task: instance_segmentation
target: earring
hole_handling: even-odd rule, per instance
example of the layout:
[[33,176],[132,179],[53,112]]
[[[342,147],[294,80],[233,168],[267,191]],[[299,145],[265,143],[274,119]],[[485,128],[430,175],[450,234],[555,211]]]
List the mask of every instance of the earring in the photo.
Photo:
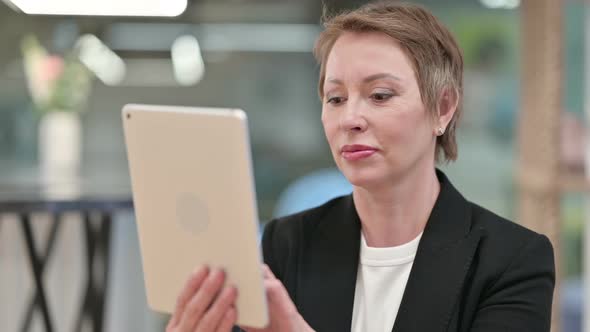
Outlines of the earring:
[[441,127],[440,126],[437,130],[437,134],[438,136],[442,136],[444,133],[444,129]]

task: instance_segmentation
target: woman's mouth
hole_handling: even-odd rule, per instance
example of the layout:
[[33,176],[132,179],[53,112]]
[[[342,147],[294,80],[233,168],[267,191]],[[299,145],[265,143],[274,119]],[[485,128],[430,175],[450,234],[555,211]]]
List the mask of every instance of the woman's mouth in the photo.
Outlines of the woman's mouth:
[[347,145],[343,146],[341,150],[341,154],[343,158],[350,161],[354,161],[364,159],[369,157],[379,150],[373,147],[364,145],[355,144],[353,145]]

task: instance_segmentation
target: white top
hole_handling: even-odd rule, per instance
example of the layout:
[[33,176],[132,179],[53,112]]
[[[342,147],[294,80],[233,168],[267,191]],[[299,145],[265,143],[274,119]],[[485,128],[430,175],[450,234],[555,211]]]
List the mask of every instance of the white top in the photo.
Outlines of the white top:
[[413,240],[400,246],[381,248],[368,247],[361,231],[360,257],[357,275],[351,331],[356,332],[364,332],[369,331],[373,332],[388,331],[392,330],[413,263],[422,233]]

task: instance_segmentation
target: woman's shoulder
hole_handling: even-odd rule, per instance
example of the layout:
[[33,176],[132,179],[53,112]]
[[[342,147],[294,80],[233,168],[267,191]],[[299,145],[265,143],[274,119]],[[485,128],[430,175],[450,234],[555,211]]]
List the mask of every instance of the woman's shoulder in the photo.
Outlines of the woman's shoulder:
[[[473,262],[474,270],[470,293],[477,294],[479,301],[478,307],[484,308],[488,319],[493,316],[500,317],[513,317],[529,324],[545,324],[548,330],[552,295],[555,283],[555,259],[552,245],[547,237],[523,226],[501,217],[473,203],[472,208],[472,229],[479,229],[482,235]],[[510,316],[520,307],[522,316]]]
[[517,223],[500,216],[474,203],[470,203],[472,214],[472,230],[479,230],[482,235],[479,252],[479,257],[485,257],[489,267],[498,269],[504,271],[508,266],[521,265],[527,265],[523,260],[530,260],[533,256],[535,261],[541,261],[548,267],[552,266],[554,259],[553,248],[551,243],[546,236]]
[[264,230],[265,235],[269,235],[270,232],[274,238],[275,236],[282,237],[293,238],[296,233],[308,233],[313,232],[323,221],[332,219],[331,216],[335,213],[341,212],[347,205],[351,203],[351,195],[346,195],[334,198],[318,206],[288,215],[276,218],[268,222],[264,227],[265,231]]
[[335,198],[319,206],[312,208],[293,214],[277,218],[272,220],[265,225],[261,243],[265,263],[266,263],[278,278],[285,282],[286,271],[295,264],[301,248],[313,238],[313,234],[324,225],[330,223],[338,218],[350,203],[351,200],[350,195]]
[[545,236],[536,232],[525,226],[501,216],[475,203],[469,202],[471,209],[472,229],[477,229],[482,230],[486,238],[518,246],[521,242],[539,238]]
[[475,203],[463,196],[461,192],[455,188],[451,182],[442,171],[437,170],[437,175],[441,184],[441,191],[435,207],[441,220],[435,220],[437,225],[435,226],[437,236],[443,237],[449,234],[445,229],[450,227],[457,233],[465,235],[470,234],[481,233],[484,249],[491,249],[495,251],[511,251],[516,250],[531,241],[535,241],[546,242],[550,245],[547,237],[530,229],[525,226],[501,216]]

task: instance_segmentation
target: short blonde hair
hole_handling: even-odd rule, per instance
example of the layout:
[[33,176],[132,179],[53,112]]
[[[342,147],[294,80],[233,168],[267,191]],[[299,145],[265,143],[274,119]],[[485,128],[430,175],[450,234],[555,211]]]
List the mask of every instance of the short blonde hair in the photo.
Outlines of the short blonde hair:
[[458,152],[455,134],[457,123],[462,111],[463,81],[463,55],[455,39],[448,29],[429,11],[418,5],[401,2],[381,1],[367,4],[355,10],[342,13],[332,16],[323,15],[324,28],[317,40],[314,49],[314,54],[320,65],[319,90],[320,99],[323,99],[323,87],[325,79],[325,67],[328,56],[337,39],[345,32],[379,32],[384,33],[397,41],[412,63],[420,91],[422,102],[435,119],[437,115],[437,103],[445,89],[456,94],[458,105],[454,115],[442,136],[437,137],[435,158],[438,162],[443,152],[445,162],[456,160]]

